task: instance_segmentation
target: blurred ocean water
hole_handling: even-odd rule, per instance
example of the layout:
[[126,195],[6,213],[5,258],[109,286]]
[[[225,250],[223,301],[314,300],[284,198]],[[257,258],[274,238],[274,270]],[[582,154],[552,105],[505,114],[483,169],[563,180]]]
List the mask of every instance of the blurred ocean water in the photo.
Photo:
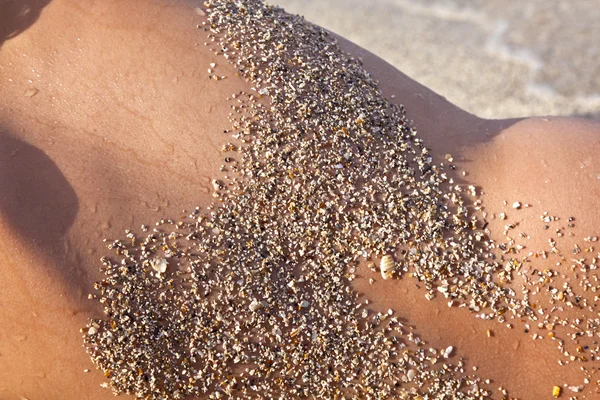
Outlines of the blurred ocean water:
[[600,120],[600,0],[314,0],[271,0],[290,12],[302,15],[308,20],[340,34],[383,58],[414,79],[442,95],[465,110],[486,118],[503,118],[536,115],[577,115]]

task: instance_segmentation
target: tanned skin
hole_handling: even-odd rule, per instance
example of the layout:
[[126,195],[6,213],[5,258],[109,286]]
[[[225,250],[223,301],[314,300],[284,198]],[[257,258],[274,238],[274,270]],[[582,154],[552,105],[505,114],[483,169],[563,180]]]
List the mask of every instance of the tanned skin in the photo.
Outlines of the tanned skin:
[[[182,211],[211,204],[210,179],[220,176],[219,168],[223,161],[222,145],[230,141],[227,96],[251,89],[249,84],[235,75],[234,68],[203,45],[206,34],[196,27],[204,19],[193,10],[200,5],[197,1],[137,0],[26,1],[0,2],[0,399],[112,399],[112,394],[99,386],[106,379],[93,365],[82,347],[80,330],[90,318],[102,316],[98,303],[87,299],[94,282],[101,279],[99,258],[109,253],[102,238],[123,238],[125,229],[151,225],[161,218],[180,218]],[[362,60],[390,101],[405,104],[408,116],[439,163],[447,153],[453,156],[459,183],[476,186],[489,213],[505,211],[531,237],[526,245],[534,251],[548,248],[549,233],[538,218],[545,210],[564,219],[576,216],[575,236],[559,242],[566,251],[585,236],[600,233],[598,200],[600,193],[600,124],[575,118],[529,118],[518,120],[483,120],[460,109],[365,50],[339,37],[341,47]],[[429,347],[455,346],[456,353],[479,367],[477,374],[493,380],[492,388],[507,388],[514,398],[549,399],[554,385],[583,383],[578,365],[559,367],[557,345],[549,340],[533,341],[518,323],[510,330],[500,323],[478,320],[465,308],[449,308],[442,297],[429,302],[409,278],[384,281],[363,266],[355,285],[376,310],[392,309],[415,328]],[[497,219],[489,223],[493,240],[502,241],[505,222]],[[208,80],[209,63],[217,63],[218,73],[229,77],[221,81]],[[517,212],[509,206],[516,201],[532,205]],[[537,269],[552,268],[554,261],[538,260]]]

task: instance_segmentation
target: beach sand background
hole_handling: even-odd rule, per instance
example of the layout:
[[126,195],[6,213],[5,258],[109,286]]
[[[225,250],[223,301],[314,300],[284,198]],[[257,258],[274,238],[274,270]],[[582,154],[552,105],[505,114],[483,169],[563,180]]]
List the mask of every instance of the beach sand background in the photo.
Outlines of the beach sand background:
[[340,34],[381,57],[414,79],[449,99],[460,107],[479,116],[489,118],[504,118],[537,115],[572,115],[600,119],[600,0],[299,0],[273,0],[272,3],[282,6],[289,12],[302,15],[308,20]]

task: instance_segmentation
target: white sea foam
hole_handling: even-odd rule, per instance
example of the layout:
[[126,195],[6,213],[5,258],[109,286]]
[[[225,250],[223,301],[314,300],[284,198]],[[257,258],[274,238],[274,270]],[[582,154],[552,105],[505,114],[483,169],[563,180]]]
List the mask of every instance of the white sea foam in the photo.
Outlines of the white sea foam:
[[509,46],[504,39],[505,35],[509,28],[509,25],[506,20],[492,17],[485,12],[468,8],[462,8],[454,3],[449,2],[427,5],[423,5],[414,1],[402,0],[383,0],[383,2],[400,8],[407,12],[427,17],[440,19],[446,21],[454,21],[470,23],[476,25],[480,30],[488,35],[485,44],[485,49],[496,57],[524,64],[531,68],[534,73],[541,69],[544,64],[530,49],[522,47],[521,48]]

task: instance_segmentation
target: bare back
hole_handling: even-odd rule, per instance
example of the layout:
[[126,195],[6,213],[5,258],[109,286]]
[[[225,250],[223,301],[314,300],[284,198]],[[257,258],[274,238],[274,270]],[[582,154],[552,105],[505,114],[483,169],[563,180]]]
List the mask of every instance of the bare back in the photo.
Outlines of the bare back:
[[[101,314],[99,305],[87,299],[95,281],[101,279],[99,258],[109,252],[101,239],[124,237],[124,230],[182,215],[187,211],[214,203],[212,181],[223,176],[224,146],[231,141],[229,114],[235,112],[233,94],[250,91],[252,86],[237,75],[235,68],[204,45],[207,34],[197,27],[205,20],[196,10],[196,2],[131,2],[77,3],[55,0],[48,4],[30,28],[0,45],[0,233],[0,281],[0,398],[104,399],[113,396],[99,385],[107,379],[94,369],[81,345],[80,327]],[[600,150],[600,127],[592,122],[553,118],[516,121],[485,121],[464,112],[365,51],[340,38],[341,47],[362,60],[390,101],[405,104],[408,116],[438,161],[451,154],[463,186],[475,185],[489,211],[491,238],[501,244],[507,237],[525,233],[521,241],[533,252],[548,248],[548,239],[554,237],[565,254],[584,238],[596,235],[599,217],[596,205],[600,188],[600,170],[595,156]],[[476,319],[466,308],[451,308],[441,296],[431,302],[410,278],[385,281],[363,264],[354,285],[377,311],[391,309],[408,322],[431,347],[453,346],[483,376],[491,378],[494,390],[501,386],[517,398],[550,398],[555,385],[583,383],[578,364],[559,366],[556,345],[551,339],[535,340],[521,322],[509,320],[504,324]],[[542,270],[557,267],[568,282],[577,273],[569,256],[558,268],[554,258],[538,259],[535,269]],[[548,231],[540,217],[545,211],[562,219]],[[506,224],[519,223],[518,228],[506,235]],[[588,385],[589,398],[593,398],[593,385]],[[559,224],[564,235],[555,236]]]

